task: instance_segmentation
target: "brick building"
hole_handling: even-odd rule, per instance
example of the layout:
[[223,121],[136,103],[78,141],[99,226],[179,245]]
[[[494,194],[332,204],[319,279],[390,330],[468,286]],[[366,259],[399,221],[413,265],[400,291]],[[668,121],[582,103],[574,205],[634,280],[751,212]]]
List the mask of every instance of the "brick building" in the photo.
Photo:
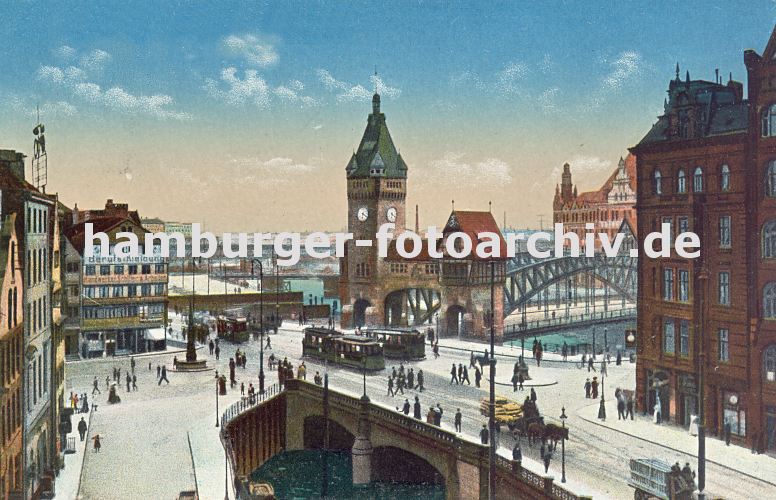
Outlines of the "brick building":
[[[553,202],[553,223],[563,223],[564,232],[576,233],[580,240],[580,249],[584,251],[585,245],[586,223],[594,223],[593,233],[608,233],[611,242],[619,231],[624,222],[634,230],[636,229],[636,212],[635,208],[637,184],[635,155],[629,154],[625,159],[620,158],[617,167],[598,190],[578,194],[576,186],[572,182],[572,176],[569,163],[564,163],[561,184],[557,186]],[[600,248],[600,240],[596,238],[596,249]]]
[[[464,258],[454,258],[449,255],[435,259],[430,256],[424,239],[423,249],[416,258],[406,259],[397,254],[394,240],[389,248],[387,258],[379,258],[376,243],[369,247],[348,240],[340,266],[339,294],[342,305],[342,324],[349,326],[378,325],[435,325],[440,335],[456,335],[481,337],[487,335],[490,323],[490,284],[489,263],[473,254]],[[356,240],[373,240],[382,223],[393,223],[395,237],[407,230],[405,206],[408,168],[395,146],[388,130],[384,114],[380,110],[380,95],[373,96],[373,112],[369,115],[366,128],[358,148],[347,164],[348,228]],[[476,248],[478,232],[487,231],[502,235],[491,212],[463,211],[453,210],[442,232],[445,236],[453,232],[467,232]],[[495,333],[499,338],[503,332],[503,286],[497,285],[495,289]],[[495,263],[495,283],[503,283],[505,276],[505,257]],[[500,237],[501,256],[506,255],[506,242]]]
[[638,234],[640,238],[667,222],[672,232],[695,231],[701,238],[701,258],[691,260],[680,258],[672,251],[670,258],[639,259],[637,394],[639,408],[651,411],[659,394],[664,419],[685,425],[698,410],[698,386],[702,385],[706,426],[711,434],[721,435],[725,422],[730,422],[734,442],[776,452],[776,84],[776,29],[762,56],[750,49],[743,53],[748,79],[746,100],[741,83],[716,76],[713,81],[691,80],[688,72],[682,79],[677,65],[676,76],[670,83],[664,113],[632,152],[638,157]]

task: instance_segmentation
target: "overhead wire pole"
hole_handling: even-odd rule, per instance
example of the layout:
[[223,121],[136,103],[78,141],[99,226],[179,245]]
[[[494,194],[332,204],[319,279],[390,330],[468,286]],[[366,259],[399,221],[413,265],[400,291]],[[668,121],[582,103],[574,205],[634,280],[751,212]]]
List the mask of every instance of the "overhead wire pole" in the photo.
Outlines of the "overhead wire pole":
[[490,436],[489,457],[489,485],[488,492],[490,500],[495,500],[496,496],[495,492],[496,486],[496,456],[495,421],[495,358],[494,354],[495,340],[494,322],[495,314],[495,261],[490,261],[491,286],[490,295],[491,297],[490,310],[490,374],[489,397],[489,432]]

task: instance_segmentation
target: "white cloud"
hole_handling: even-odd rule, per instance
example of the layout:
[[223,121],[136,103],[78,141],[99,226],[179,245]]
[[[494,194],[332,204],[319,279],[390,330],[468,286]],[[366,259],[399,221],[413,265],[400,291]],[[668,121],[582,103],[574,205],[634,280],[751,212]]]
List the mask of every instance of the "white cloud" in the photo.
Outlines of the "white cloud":
[[611,62],[612,70],[604,77],[603,82],[604,88],[614,91],[620,89],[624,83],[632,79],[640,73],[642,59],[640,54],[635,51],[625,51],[620,54],[615,61]]
[[[575,155],[572,159],[568,161],[573,175],[577,175],[595,177],[599,177],[603,174],[609,174],[613,168],[611,160],[607,160],[596,156]],[[559,179],[562,173],[562,165],[555,165],[549,179],[554,183]]]
[[[338,102],[368,101],[372,98],[373,92],[359,84],[353,84],[337,79],[326,69],[319,69],[317,73],[319,80],[324,86],[328,90],[336,93],[336,98]],[[386,97],[397,98],[401,95],[401,89],[389,86],[377,75],[373,75],[370,79],[377,92]]]
[[423,174],[433,179],[449,179],[458,184],[473,185],[481,185],[504,184],[512,182],[511,166],[498,158],[489,158],[473,163],[465,161],[464,155],[460,153],[449,152],[441,159],[432,162]]
[[530,73],[530,68],[525,63],[512,61],[508,63],[500,70],[492,74],[484,76],[469,70],[463,71],[454,75],[449,79],[452,86],[465,88],[470,87],[481,91],[498,94],[505,96],[515,96],[526,97],[528,93],[524,88],[523,83],[526,78]]
[[70,61],[76,57],[77,51],[73,48],[67,45],[62,45],[53,51],[55,55],[65,61]]
[[[273,96],[282,102],[291,103],[296,103],[304,107],[317,105],[317,101],[313,98],[299,93],[305,86],[297,80],[290,82],[288,86],[282,85],[272,88],[260,74],[254,69],[245,70],[243,79],[239,76],[237,68],[232,67],[222,69],[220,82],[210,78],[206,79],[204,88],[211,96],[228,104],[234,106],[246,103],[252,103],[263,110],[271,105]],[[222,88],[225,84],[226,89]]]
[[512,94],[521,93],[521,84],[529,72],[528,67],[524,64],[517,62],[510,62],[502,70],[497,73],[496,78],[495,88],[500,92],[507,95]]
[[94,72],[102,70],[105,65],[112,59],[111,55],[106,51],[99,49],[95,49],[80,58],[80,67],[86,70],[92,71]]
[[[73,96],[95,105],[100,105],[130,114],[146,114],[162,119],[185,120],[191,119],[191,114],[172,110],[175,101],[171,96],[164,94],[143,95],[131,93],[119,86],[115,85],[104,91],[101,85],[93,81],[88,81],[90,76],[100,72],[112,58],[108,52],[100,49],[95,49],[79,57],[78,66],[68,66],[64,68],[55,66],[43,65],[38,68],[37,75],[39,79],[68,90]],[[63,46],[55,50],[57,54],[73,59],[78,55],[73,47]],[[75,113],[76,108],[65,101],[58,101],[58,108],[61,113]]]
[[279,57],[272,42],[265,38],[252,34],[240,35],[231,35],[223,39],[223,47],[232,55],[243,58],[248,62],[259,67],[264,67],[272,65],[278,61]]
[[42,119],[46,119],[50,117],[72,116],[77,114],[77,108],[72,104],[64,100],[52,101],[46,101],[39,104],[37,102],[33,105],[32,98],[28,97],[23,97],[16,94],[0,94],[0,100],[9,104],[15,112],[24,115],[34,117],[40,113]]
[[228,160],[228,165],[232,168],[229,174],[213,181],[232,184],[253,183],[261,189],[291,184],[294,176],[312,171],[318,168],[320,163],[319,159],[311,158],[306,164],[287,157],[277,157],[269,159],[264,159],[256,157],[233,157]]

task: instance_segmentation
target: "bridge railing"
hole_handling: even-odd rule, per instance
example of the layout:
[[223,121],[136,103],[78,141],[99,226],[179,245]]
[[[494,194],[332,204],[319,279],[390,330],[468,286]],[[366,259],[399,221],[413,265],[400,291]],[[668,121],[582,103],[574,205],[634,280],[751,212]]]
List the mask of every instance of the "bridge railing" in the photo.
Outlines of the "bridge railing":
[[266,388],[263,394],[256,394],[252,397],[243,397],[228,407],[221,415],[221,428],[225,429],[228,424],[238,416],[256,406],[264,401],[273,397],[282,392],[282,387],[277,383],[276,383]]
[[597,321],[633,317],[637,312],[637,307],[627,307],[614,310],[576,314],[562,315],[558,315],[554,318],[547,318],[512,324],[505,325],[504,330],[504,335],[513,335],[518,336],[523,333],[535,329],[573,324],[583,324],[587,322],[593,322]]

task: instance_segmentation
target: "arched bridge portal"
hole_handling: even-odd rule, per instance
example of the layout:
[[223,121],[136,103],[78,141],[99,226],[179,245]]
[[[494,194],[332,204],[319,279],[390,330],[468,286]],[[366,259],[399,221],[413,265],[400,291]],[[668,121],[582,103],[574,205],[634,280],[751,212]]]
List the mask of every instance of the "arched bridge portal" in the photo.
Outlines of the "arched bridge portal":
[[407,288],[390,292],[385,298],[384,305],[384,324],[390,326],[408,326],[430,324],[434,316],[439,310],[441,302],[441,296],[439,291],[431,288]]

